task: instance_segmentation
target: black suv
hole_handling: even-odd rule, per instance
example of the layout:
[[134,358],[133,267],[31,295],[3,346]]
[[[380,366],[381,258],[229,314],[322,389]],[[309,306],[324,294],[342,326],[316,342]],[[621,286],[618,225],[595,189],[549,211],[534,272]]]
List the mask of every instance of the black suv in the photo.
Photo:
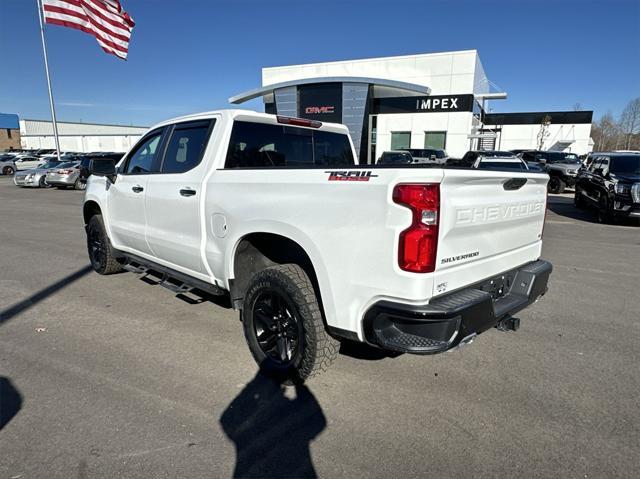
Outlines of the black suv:
[[595,157],[589,167],[581,170],[576,181],[574,201],[577,208],[593,207],[597,208],[599,222],[606,223],[613,222],[616,218],[627,217],[640,219],[640,154],[620,153],[602,153]]
[[565,188],[573,188],[575,184],[577,174],[581,166],[581,161],[575,153],[555,151],[549,151],[530,150],[521,152],[519,156],[529,164],[538,165],[549,174],[550,178],[548,185],[548,192],[558,194],[564,192]]

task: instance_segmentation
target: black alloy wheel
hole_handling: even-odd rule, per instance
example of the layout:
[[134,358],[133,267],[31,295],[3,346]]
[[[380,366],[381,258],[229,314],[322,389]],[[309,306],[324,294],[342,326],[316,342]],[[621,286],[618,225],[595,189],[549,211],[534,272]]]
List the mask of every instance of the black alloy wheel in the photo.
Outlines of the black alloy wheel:
[[260,348],[267,357],[279,365],[286,367],[295,363],[300,352],[300,346],[304,333],[302,329],[302,325],[295,308],[288,297],[282,292],[274,288],[268,288],[261,292],[256,298],[253,308],[253,327]]
[[98,273],[104,275],[113,274],[122,271],[122,263],[119,254],[112,246],[107,234],[101,215],[94,215],[89,221],[86,229],[87,237],[87,249],[91,264],[94,270]]
[[324,372],[337,357],[340,343],[328,334],[324,321],[317,294],[307,272],[299,264],[281,264],[272,266],[253,274],[249,281],[244,297],[241,318],[245,337],[252,355],[262,371],[278,381],[288,385],[297,384]]
[[90,224],[87,233],[87,241],[89,257],[93,268],[97,271],[100,271],[103,267],[105,263],[105,246],[102,231],[94,225]]

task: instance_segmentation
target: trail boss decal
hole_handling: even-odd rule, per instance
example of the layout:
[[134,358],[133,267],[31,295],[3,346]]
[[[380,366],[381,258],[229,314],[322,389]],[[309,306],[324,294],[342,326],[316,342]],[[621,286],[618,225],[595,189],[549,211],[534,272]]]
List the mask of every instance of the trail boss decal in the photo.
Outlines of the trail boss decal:
[[373,177],[377,177],[378,175],[373,174],[373,172],[369,170],[354,170],[350,171],[324,171],[329,174],[328,181],[369,181]]
[[479,251],[474,251],[476,252],[468,253],[451,257],[442,258],[441,260],[441,264],[444,264],[451,263],[471,258],[476,257],[479,255]]

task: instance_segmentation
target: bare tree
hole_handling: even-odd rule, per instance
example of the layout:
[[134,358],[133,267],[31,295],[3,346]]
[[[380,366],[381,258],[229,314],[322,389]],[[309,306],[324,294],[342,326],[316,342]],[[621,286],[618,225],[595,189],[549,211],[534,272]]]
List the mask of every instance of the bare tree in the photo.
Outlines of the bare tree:
[[625,140],[625,149],[630,149],[634,135],[640,133],[640,96],[630,101],[625,108],[620,119],[620,128]]
[[594,145],[595,151],[610,151],[615,149],[620,137],[620,130],[619,125],[614,118],[610,111],[601,117],[599,121],[593,124],[592,129],[592,137],[594,141]]
[[582,111],[583,109],[582,104],[578,102],[575,102],[572,107],[573,111]]
[[549,126],[551,123],[551,116],[545,115],[541,123],[539,131],[537,137],[537,145],[538,143],[537,150],[543,150],[544,143],[549,135]]

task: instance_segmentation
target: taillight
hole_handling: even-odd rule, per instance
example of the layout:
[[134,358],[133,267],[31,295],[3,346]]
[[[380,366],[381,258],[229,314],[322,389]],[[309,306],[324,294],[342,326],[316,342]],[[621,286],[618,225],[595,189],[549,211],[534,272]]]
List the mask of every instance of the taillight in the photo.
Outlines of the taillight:
[[70,169],[61,169],[57,171],[59,172],[57,173],[62,174],[70,174],[74,171]]
[[412,224],[400,234],[398,259],[400,268],[406,271],[422,273],[426,273],[435,271],[438,240],[438,230],[440,198],[439,184],[399,184],[394,188],[393,195],[394,202],[407,207],[412,211]]

